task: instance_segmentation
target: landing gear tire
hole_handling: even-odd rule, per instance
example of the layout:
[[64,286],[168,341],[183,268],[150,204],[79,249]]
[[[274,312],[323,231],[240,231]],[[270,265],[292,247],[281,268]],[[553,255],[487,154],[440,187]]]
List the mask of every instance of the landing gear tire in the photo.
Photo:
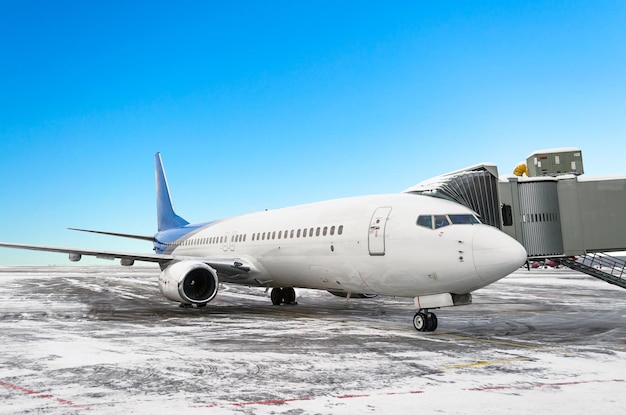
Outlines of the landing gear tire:
[[429,331],[431,332],[436,330],[438,326],[438,321],[437,316],[433,313],[428,313],[427,316],[430,316],[429,323],[427,326],[427,331]]
[[422,332],[430,332],[435,331],[438,325],[438,321],[436,315],[426,310],[419,310],[415,315],[413,319],[413,324],[416,330]]
[[273,288],[270,295],[271,299],[273,305],[288,304],[296,304],[296,294],[295,289],[291,287],[285,288]]
[[413,323],[414,327],[416,330],[421,332],[426,331],[426,316],[423,312],[420,312],[416,313],[413,319]]
[[282,288],[273,288],[270,295],[271,299],[273,305],[280,305],[284,300],[284,292]]
[[296,293],[294,288],[290,287],[286,288],[283,288],[283,302],[286,304],[296,304]]

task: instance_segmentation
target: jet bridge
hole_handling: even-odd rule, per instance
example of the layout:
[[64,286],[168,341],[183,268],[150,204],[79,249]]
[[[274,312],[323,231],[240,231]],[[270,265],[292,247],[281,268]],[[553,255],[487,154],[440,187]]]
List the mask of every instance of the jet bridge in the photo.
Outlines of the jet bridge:
[[[499,177],[496,165],[483,163],[432,178],[409,188],[405,192],[439,197],[455,201],[476,211],[484,223],[497,227],[517,240],[525,247],[531,259],[554,258],[564,265],[620,286],[626,288],[623,271],[617,276],[598,265],[590,263],[593,254],[626,250],[626,218],[624,211],[626,204],[626,175],[607,177],[583,177],[582,151],[576,148],[544,150],[532,153],[526,160],[530,168],[523,164],[515,168],[516,175]],[[604,255],[604,262],[609,261],[610,256]],[[582,257],[577,261],[567,258]],[[616,263],[620,259],[612,259]]]

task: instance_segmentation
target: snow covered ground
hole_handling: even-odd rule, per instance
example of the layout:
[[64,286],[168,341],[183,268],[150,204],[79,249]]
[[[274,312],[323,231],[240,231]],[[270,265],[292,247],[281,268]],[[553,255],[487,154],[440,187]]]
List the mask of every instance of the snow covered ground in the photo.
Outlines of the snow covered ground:
[[156,286],[157,267],[0,267],[0,414],[144,413],[157,414],[340,414],[382,413],[493,414],[511,413],[626,413],[626,291],[572,271],[552,269],[521,270],[493,285],[475,293],[473,305],[438,310],[439,328],[435,333],[417,333],[412,326],[413,305],[411,299],[380,298],[347,300],[314,290],[298,290],[298,305],[274,307],[262,289],[226,285],[207,309],[182,309],[162,298]]

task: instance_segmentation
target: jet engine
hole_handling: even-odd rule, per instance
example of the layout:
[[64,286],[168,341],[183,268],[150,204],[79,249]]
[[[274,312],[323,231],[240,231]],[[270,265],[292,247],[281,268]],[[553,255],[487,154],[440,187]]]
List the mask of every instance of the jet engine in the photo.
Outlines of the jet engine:
[[217,272],[211,267],[204,263],[196,261],[183,261],[172,264],[162,271],[159,277],[159,288],[161,292],[167,299],[185,304],[194,304],[202,306],[209,302],[216,296],[218,289],[218,281]]

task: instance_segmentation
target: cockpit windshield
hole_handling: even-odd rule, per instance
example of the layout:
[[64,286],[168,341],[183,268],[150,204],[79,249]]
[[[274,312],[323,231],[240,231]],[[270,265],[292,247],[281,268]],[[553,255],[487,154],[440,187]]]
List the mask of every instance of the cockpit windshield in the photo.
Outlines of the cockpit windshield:
[[449,217],[452,224],[479,224],[480,222],[474,215],[468,214],[451,214],[447,216]]
[[437,229],[453,224],[458,224],[462,225],[471,224],[469,225],[481,223],[475,215],[469,214],[450,214],[446,215],[422,215],[418,216],[416,224],[430,229]]

